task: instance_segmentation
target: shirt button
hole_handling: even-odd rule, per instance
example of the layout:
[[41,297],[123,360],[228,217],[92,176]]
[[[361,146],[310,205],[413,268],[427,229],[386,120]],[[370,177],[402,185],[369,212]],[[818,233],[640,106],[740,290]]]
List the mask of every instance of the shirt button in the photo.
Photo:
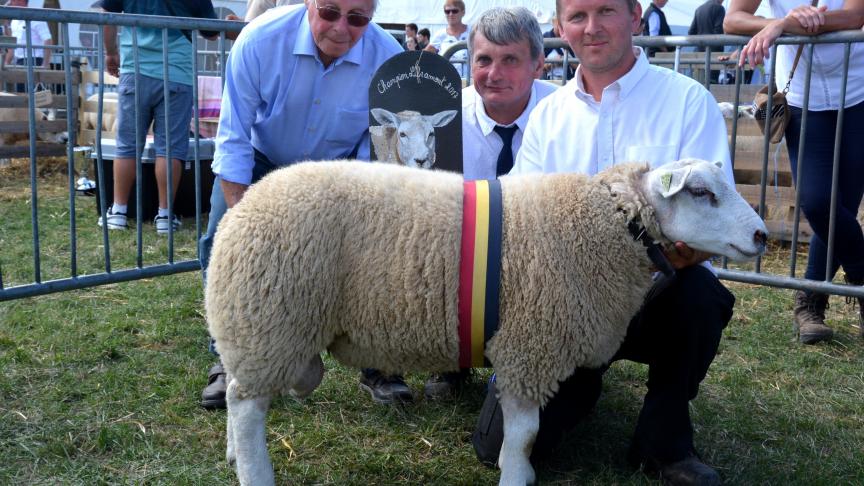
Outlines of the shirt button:
[[309,132],[313,132],[315,131],[315,127],[309,127],[308,130]]
[[315,99],[314,102],[314,104],[318,105],[321,104],[321,100],[319,99]]

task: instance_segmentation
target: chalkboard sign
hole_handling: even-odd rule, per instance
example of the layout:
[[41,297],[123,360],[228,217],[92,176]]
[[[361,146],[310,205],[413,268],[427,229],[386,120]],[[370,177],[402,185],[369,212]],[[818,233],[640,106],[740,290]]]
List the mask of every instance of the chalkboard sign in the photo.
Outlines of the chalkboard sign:
[[372,141],[372,159],[383,162],[402,164],[413,167],[462,172],[461,95],[461,79],[456,69],[441,56],[426,51],[410,51],[396,55],[381,66],[373,78],[369,88],[370,124],[370,133]]

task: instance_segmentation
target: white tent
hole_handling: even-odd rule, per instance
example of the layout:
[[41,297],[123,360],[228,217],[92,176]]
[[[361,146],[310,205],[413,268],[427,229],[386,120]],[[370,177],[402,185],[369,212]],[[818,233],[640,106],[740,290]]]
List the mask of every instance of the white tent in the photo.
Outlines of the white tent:
[[[393,24],[415,23],[419,26],[429,28],[432,32],[445,26],[443,10],[444,0],[379,0],[379,6],[375,16],[375,22]],[[535,13],[539,22],[545,26],[549,25],[555,10],[555,0],[464,0],[466,4],[466,14],[463,21],[469,25],[485,10],[494,6],[523,6]],[[670,0],[663,9],[674,34],[686,34],[696,8],[706,0]],[[767,0],[763,2],[756,14],[770,17]],[[640,0],[644,10],[649,4],[651,0]],[[724,6],[728,8],[729,0],[724,0]]]

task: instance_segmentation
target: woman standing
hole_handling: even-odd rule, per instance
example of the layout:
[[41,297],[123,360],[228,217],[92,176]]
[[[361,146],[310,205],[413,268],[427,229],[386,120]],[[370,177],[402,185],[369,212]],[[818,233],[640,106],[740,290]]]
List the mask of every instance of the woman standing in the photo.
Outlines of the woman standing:
[[[468,37],[468,26],[462,22],[465,12],[465,3],[461,0],[446,0],[444,6],[444,12],[447,24],[445,28],[438,31],[431,38],[428,45],[425,50],[443,55],[451,45],[461,41],[467,41]],[[451,61],[461,61],[459,62],[452,62],[459,72],[462,78],[466,78],[468,73],[467,58],[467,50],[463,50],[458,52],[451,57]]]
[[[844,57],[844,44],[820,44],[804,49],[787,94],[792,116],[785,133],[793,177],[801,198],[801,207],[814,232],[810,245],[805,278],[818,281],[831,280],[842,265],[848,284],[864,285],[864,235],[856,217],[864,192],[864,95],[864,44],[852,42],[845,99],[840,100]],[[771,47],[781,34],[812,35],[841,30],[860,29],[864,23],[864,0],[820,0],[818,6],[811,6],[807,0],[769,0],[774,20],[753,15],[762,0],[732,0],[723,24],[726,34],[754,35],[741,51],[739,65],[749,61],[753,67],[769,57]],[[797,291],[795,295],[794,322],[801,343],[810,344],[831,339],[834,331],[824,323],[828,295],[809,291]],[[842,106],[844,110],[841,136],[834,257],[829,268],[827,264],[827,247],[830,213],[833,160],[838,113]],[[788,82],[797,49],[794,45],[777,46],[777,86],[780,91]],[[803,154],[798,154],[802,125],[805,81],[808,68],[812,70]],[[864,299],[859,298],[859,334],[864,338]],[[808,65],[810,48],[815,48],[812,66]],[[803,161],[801,174],[797,174],[799,160]]]

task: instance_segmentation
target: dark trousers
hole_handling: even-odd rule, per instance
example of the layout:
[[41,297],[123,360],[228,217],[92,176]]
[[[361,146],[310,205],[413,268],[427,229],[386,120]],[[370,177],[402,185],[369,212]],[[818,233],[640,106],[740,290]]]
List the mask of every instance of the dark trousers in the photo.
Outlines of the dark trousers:
[[[696,397],[700,383],[704,378],[717,350],[723,330],[731,318],[735,298],[709,270],[699,265],[677,271],[677,278],[664,290],[649,298],[641,311],[631,322],[624,342],[612,361],[626,359],[649,365],[648,388],[630,449],[636,459],[652,459],[662,464],[683,459],[693,450],[693,431],[689,415],[688,402]],[[532,454],[532,460],[548,456],[561,440],[594,406],[600,396],[603,374],[608,367],[601,369],[578,369],[562,383],[558,392],[540,412],[540,426]],[[496,464],[503,437],[503,419],[494,388],[490,387],[491,392],[487,394],[472,441],[481,462],[491,465]]]
[[[202,275],[205,286],[208,266],[214,238],[219,223],[228,209],[224,197],[221,186],[221,178],[217,176],[214,181],[210,200],[211,206],[207,229],[206,233],[200,238],[199,243],[200,260],[202,268]],[[255,149],[254,154],[254,163],[252,181],[253,184],[278,167],[259,151]],[[211,338],[209,344],[209,350],[214,354],[219,355],[216,350],[215,341]]]
[[864,193],[864,110],[864,102],[844,110],[841,145],[840,149],[835,241],[835,251],[830,273],[826,275],[827,255],[835,133],[837,126],[837,111],[808,111],[802,173],[798,175],[799,146],[803,109],[792,107],[791,119],[785,133],[793,177],[797,182],[802,209],[814,232],[810,242],[807,267],[805,277],[814,280],[823,280],[833,277],[841,264],[851,282],[864,282],[864,235],[856,216]]
[[[18,93],[27,93],[26,84],[22,83],[17,83],[15,86],[15,91]],[[43,61],[43,57],[34,57],[32,62],[35,70],[40,67]],[[22,58],[20,59],[16,59],[15,64],[19,66],[27,66],[27,59]]]

